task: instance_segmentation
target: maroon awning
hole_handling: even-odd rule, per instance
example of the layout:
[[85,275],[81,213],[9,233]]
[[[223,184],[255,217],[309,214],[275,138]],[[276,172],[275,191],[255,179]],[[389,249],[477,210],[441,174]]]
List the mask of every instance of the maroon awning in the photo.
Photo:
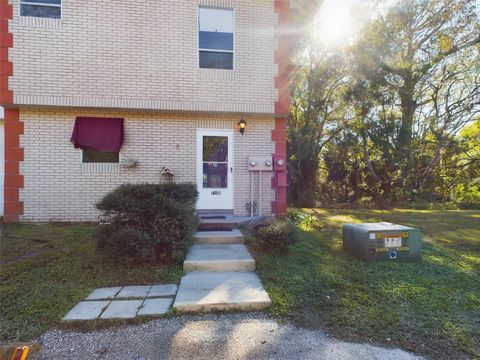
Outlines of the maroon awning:
[[124,136],[123,118],[109,118],[87,117],[77,117],[75,123],[71,139],[71,142],[74,144],[75,148],[90,149],[105,152],[118,152],[121,148],[123,144]]

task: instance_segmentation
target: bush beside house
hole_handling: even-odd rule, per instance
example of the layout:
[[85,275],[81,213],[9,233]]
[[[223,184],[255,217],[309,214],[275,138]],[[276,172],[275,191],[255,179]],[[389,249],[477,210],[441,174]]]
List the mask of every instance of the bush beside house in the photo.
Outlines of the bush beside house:
[[126,257],[144,260],[154,260],[167,263],[174,261],[183,255],[188,240],[196,229],[197,219],[195,215],[195,204],[198,195],[195,184],[183,184],[168,183],[164,184],[124,184],[106,195],[96,206],[102,213],[106,224],[100,226],[96,234],[98,249],[110,256],[119,258]]
[[262,222],[254,225],[252,230],[252,235],[263,250],[273,250],[286,251],[289,245],[295,242],[297,238],[297,231],[294,223],[288,219],[276,219],[269,222]]

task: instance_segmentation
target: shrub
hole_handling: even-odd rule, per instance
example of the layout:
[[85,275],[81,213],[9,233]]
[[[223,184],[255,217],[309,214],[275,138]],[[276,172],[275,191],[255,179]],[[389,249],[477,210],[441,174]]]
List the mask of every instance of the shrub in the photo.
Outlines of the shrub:
[[455,190],[457,194],[457,202],[460,209],[480,209],[480,179],[475,179],[468,185],[462,184],[457,186]]
[[294,225],[299,226],[306,226],[306,227],[319,229],[324,226],[321,220],[316,214],[312,213],[305,212],[298,209],[293,208],[289,208],[287,211],[288,218]]
[[298,223],[303,219],[304,215],[304,214],[301,210],[297,208],[296,208],[291,207],[287,208],[287,213],[288,219],[292,221],[294,223]]
[[296,241],[297,237],[296,227],[291,220],[283,220],[277,219],[267,223],[260,223],[255,225],[253,229],[253,235],[257,240],[260,246],[265,249],[278,250],[286,250],[288,246]]
[[128,257],[146,260],[155,260],[163,262],[170,262],[179,258],[185,250],[186,243],[196,228],[195,203],[198,195],[195,185],[167,183],[168,184],[124,184],[106,195],[97,205],[107,223],[100,226],[96,234],[98,249],[113,257]]

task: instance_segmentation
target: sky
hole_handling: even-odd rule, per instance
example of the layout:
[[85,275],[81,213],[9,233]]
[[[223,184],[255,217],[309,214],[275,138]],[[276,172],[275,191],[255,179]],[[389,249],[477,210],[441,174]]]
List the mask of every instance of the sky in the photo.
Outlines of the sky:
[[[373,12],[367,13],[363,12],[363,19],[361,12],[358,11],[361,5],[367,2],[360,0],[323,0],[323,1],[315,18],[314,29],[317,38],[327,47],[334,47],[343,45],[353,39],[357,33],[361,30],[363,24],[368,21],[367,17],[372,16]],[[384,0],[379,3],[382,8],[386,9],[395,3],[397,0]],[[476,0],[476,10],[480,22],[480,0]]]

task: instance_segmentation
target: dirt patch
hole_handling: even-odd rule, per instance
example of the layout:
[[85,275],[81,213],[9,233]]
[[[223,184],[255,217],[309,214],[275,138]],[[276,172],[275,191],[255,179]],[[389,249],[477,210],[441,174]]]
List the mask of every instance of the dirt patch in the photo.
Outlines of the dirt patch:
[[17,263],[21,261],[27,260],[37,256],[45,254],[49,252],[52,247],[48,246],[45,248],[38,249],[21,255],[12,257],[2,260],[0,260],[0,266],[9,265]]

